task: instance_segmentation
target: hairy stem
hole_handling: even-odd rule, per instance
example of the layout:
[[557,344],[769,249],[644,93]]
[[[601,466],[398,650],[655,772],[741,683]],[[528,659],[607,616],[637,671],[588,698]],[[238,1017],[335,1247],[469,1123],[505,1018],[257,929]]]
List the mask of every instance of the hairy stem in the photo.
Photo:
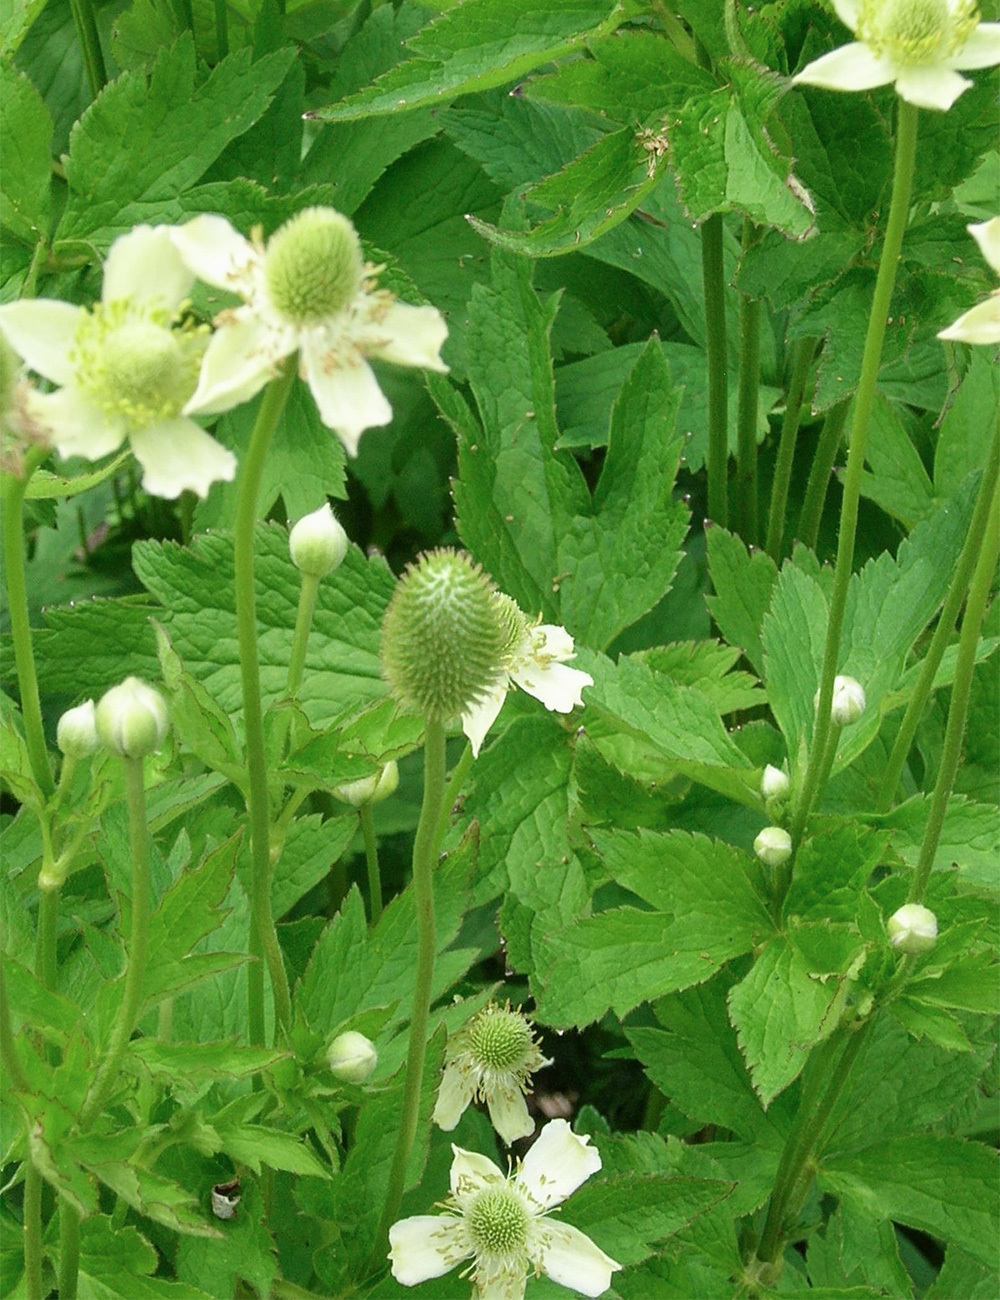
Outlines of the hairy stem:
[[834,462],[840,445],[850,408],[850,400],[846,399],[830,409],[825,417],[814,453],[797,531],[798,540],[807,547],[815,551],[828,488],[831,480]]
[[[739,323],[740,327],[738,384],[736,488],[733,515],[734,528],[748,546],[756,543],[758,524],[758,465],[757,424],[760,378],[760,346],[761,304],[759,300],[740,294]],[[757,232],[752,222],[745,220],[743,230],[744,252],[756,242]]]
[[790,378],[774,473],[769,507],[766,551],[777,564],[781,559],[788,495],[805,390],[818,341],[813,336],[797,340],[792,350]]
[[369,900],[370,922],[375,925],[381,917],[383,905],[377,836],[375,832],[372,803],[365,803],[359,809],[361,826],[365,847]]
[[90,92],[93,98],[97,97],[107,83],[107,76],[95,18],[91,0],[69,0],[74,24],[80,44]]
[[728,527],[728,366],[726,336],[725,283],[723,252],[723,224],[721,215],[715,214],[707,219],[701,226],[703,281],[705,304],[708,378],[708,452],[707,461],[709,517],[719,526]]

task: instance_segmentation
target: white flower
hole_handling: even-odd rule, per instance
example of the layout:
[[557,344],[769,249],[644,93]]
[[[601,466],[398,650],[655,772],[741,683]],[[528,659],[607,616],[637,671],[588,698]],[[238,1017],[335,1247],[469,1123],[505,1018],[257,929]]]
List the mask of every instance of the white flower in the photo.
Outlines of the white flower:
[[[938,337],[974,344],[992,344],[1000,342],[1000,287],[984,301],[971,308],[946,329],[939,332]],[[996,217],[987,222],[970,224],[967,228],[976,240],[984,257],[994,271],[1000,276],[1000,217]]]
[[934,945],[938,934],[937,919],[934,913],[920,904],[912,903],[901,906],[890,918],[887,925],[888,935],[893,946],[903,952],[909,954],[919,954],[930,950]]
[[976,0],[832,0],[840,20],[858,37],[857,41],[840,47],[812,62],[792,80],[833,90],[861,91],[893,83],[899,96],[918,107],[946,111],[971,83],[958,72],[988,67],[1000,63],[1000,23],[981,23]]
[[505,669],[490,688],[462,713],[462,726],[476,757],[489,730],[499,713],[512,682],[543,703],[548,710],[567,714],[582,703],[582,688],[593,685],[593,679],[588,673],[565,666],[567,661],[575,657],[573,638],[563,627],[543,624],[528,626],[521,612],[509,597],[498,594],[505,622],[510,630]]
[[443,1204],[446,1214],[417,1216],[398,1221],[389,1229],[392,1276],[409,1287],[442,1275],[468,1259],[476,1300],[523,1300],[529,1269],[586,1296],[597,1297],[610,1287],[612,1274],[622,1267],[577,1229],[547,1214],[601,1167],[600,1154],[588,1145],[589,1138],[575,1135],[564,1119],[548,1123],[516,1172],[506,1177],[489,1159],[455,1146],[450,1181],[452,1194]]
[[54,299],[23,300],[0,307],[0,327],[31,369],[61,387],[56,392],[35,395],[32,409],[51,429],[51,440],[63,457],[78,455],[93,461],[117,449],[127,437],[143,469],[143,487],[152,495],[173,499],[187,488],[205,497],[212,482],[234,478],[236,458],[181,412],[193,392],[206,339],[205,329],[172,323],[193,282],[171,242],[167,228],[139,226],[113,243],[105,263],[101,301],[90,310]]
[[788,832],[781,827],[771,826],[763,829],[757,836],[754,842],[754,852],[762,861],[771,866],[779,866],[789,859],[792,852],[792,841]]
[[444,1131],[453,1131],[472,1099],[485,1099],[494,1128],[506,1144],[531,1134],[535,1128],[523,1096],[532,1073],[552,1062],[542,1056],[528,1020],[519,1012],[490,1003],[480,1011],[457,1033],[450,1038],[446,1050],[445,1067],[433,1118]]
[[379,269],[363,263],[360,244],[351,222],[331,208],[306,208],[274,233],[266,248],[259,236],[249,242],[220,215],[202,215],[174,230],[175,245],[193,273],[206,282],[242,297],[243,305],[221,313],[205,358],[198,387],[186,408],[189,413],[212,413],[252,397],[271,379],[282,359],[298,352],[300,374],[309,385],[324,424],[337,432],[349,455],[355,455],[361,434],[369,427],[388,424],[393,414],[365,358],[374,357],[398,364],[447,371],[439,355],[448,329],[435,307],[399,304],[391,293],[376,288],[374,278]]

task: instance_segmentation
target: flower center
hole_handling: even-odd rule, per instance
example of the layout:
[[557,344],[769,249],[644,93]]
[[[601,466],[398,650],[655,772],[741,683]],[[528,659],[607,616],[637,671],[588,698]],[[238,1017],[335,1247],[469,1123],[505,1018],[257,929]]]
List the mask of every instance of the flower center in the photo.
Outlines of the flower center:
[[963,47],[978,24],[980,17],[975,0],[962,0],[951,10],[947,0],[863,0],[857,28],[858,38],[869,46],[878,57],[887,56],[896,64],[913,66],[937,62],[948,57]]
[[291,323],[301,326],[318,323],[342,311],[356,296],[361,286],[364,267],[359,239],[351,222],[341,214],[330,208],[309,208],[298,214],[279,229],[269,242],[265,262],[265,275],[268,292],[276,309]]
[[532,1045],[531,1030],[522,1016],[516,1012],[503,1009],[487,1010],[476,1018],[469,1031],[469,1044],[471,1052],[480,1066],[497,1071],[505,1071],[524,1060]]
[[466,1213],[467,1226],[478,1256],[508,1257],[522,1252],[527,1239],[528,1214],[521,1198],[507,1186],[488,1187],[478,1195]]

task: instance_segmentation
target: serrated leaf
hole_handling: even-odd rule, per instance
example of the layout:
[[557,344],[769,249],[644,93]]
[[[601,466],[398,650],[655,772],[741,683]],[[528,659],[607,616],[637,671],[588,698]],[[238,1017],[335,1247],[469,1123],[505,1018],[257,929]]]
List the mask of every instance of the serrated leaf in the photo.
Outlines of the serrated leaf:
[[127,1051],[144,1064],[153,1074],[171,1079],[179,1079],[186,1076],[213,1077],[224,1075],[234,1078],[243,1078],[264,1070],[288,1055],[280,1050],[242,1046],[233,1042],[203,1043],[162,1043],[150,1038],[132,1040]]
[[110,1219],[99,1214],[84,1220],[80,1226],[79,1300],[208,1300],[208,1293],[200,1288],[153,1276],[158,1264],[157,1252],[134,1226],[113,1229]]
[[950,1051],[972,1051],[972,1045],[955,1016],[940,1006],[930,1005],[904,995],[892,1003],[891,1013],[913,1038],[926,1039],[938,1046]]
[[99,1141],[93,1139],[95,1149],[89,1166],[99,1179],[136,1211],[175,1231],[205,1237],[220,1237],[222,1233],[199,1212],[197,1198],[175,1182],[143,1167],[115,1159],[100,1160]]
[[708,559],[715,595],[707,600],[712,617],[728,642],[741,649],[761,677],[764,673],[764,653],[760,629],[779,575],[777,566],[766,552],[758,550],[749,552],[740,539],[724,529],[714,526],[707,530]]
[[0,222],[9,234],[33,247],[48,236],[52,172],[51,160],[53,125],[47,107],[29,77],[4,60],[0,64],[0,128],[5,142],[3,173],[0,182]]
[[262,1165],[300,1175],[329,1178],[331,1174],[313,1152],[303,1137],[262,1125],[248,1124],[229,1126],[218,1124],[217,1129],[222,1149],[236,1162],[247,1165],[259,1175]]
[[859,894],[879,862],[887,842],[886,837],[876,834],[852,821],[824,818],[814,820],[809,838],[803,841],[797,854],[793,879],[783,909],[784,915],[807,921],[852,922],[857,916]]

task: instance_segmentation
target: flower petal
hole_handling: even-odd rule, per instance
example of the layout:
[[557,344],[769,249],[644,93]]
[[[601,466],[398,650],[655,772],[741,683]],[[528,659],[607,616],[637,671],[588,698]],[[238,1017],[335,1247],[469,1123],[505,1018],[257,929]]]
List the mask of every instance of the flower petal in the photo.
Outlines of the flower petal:
[[109,421],[100,410],[84,394],[70,386],[48,394],[36,394],[32,408],[50,429],[52,443],[63,457],[80,456],[89,460],[96,460],[117,449],[125,439],[126,428],[123,420]]
[[152,495],[173,500],[188,488],[204,498],[213,482],[230,481],[235,477],[237,463],[234,455],[191,420],[177,416],[131,434],[132,449],[144,470],[142,486]]
[[807,84],[838,91],[861,91],[887,84],[895,79],[895,70],[889,59],[877,57],[868,46],[860,42],[853,42],[832,51],[809,64],[792,78],[793,84]]
[[947,111],[957,99],[973,83],[944,65],[904,66],[898,69],[896,80],[896,92],[908,102],[922,108],[941,111]]
[[849,28],[852,32],[856,31],[861,7],[861,0],[832,0],[834,8],[842,23]]
[[985,259],[996,273],[1000,276],[1000,217],[995,217],[986,222],[970,224],[967,228],[969,232],[975,239]]
[[170,236],[184,263],[193,274],[208,284],[245,296],[251,285],[251,269],[263,256],[252,244],[236,231],[224,217],[212,214],[206,214],[197,217],[181,226],[170,228]]
[[610,1287],[612,1274],[621,1269],[621,1265],[606,1254],[586,1235],[570,1225],[549,1217],[537,1231],[538,1245],[534,1250],[529,1241],[529,1255],[533,1263],[554,1282],[590,1297],[597,1297]]
[[504,1176],[498,1167],[486,1157],[474,1152],[468,1151],[452,1144],[454,1156],[450,1172],[450,1187],[453,1196],[462,1204],[485,1187],[498,1181],[505,1182]]
[[385,336],[385,341],[365,349],[371,355],[396,364],[430,369],[443,373],[449,370],[440,357],[440,350],[448,335],[448,328],[440,312],[432,306],[415,306],[394,302],[380,319],[374,332]]
[[965,342],[971,344],[991,344],[1000,342],[1000,289],[983,302],[978,304],[962,315],[951,325],[937,334],[938,338]]
[[472,1100],[474,1087],[454,1065],[447,1065],[444,1071],[433,1115],[433,1122],[444,1131],[452,1131],[457,1125],[462,1115]]
[[463,1219],[448,1215],[433,1216],[425,1215],[410,1217],[396,1222],[389,1229],[391,1271],[395,1279],[403,1285],[412,1286],[443,1275],[472,1254],[464,1240]]
[[1000,63],[1000,23],[981,23],[971,34],[961,49],[947,59],[948,66],[960,70],[970,70],[993,66]]
[[227,410],[253,397],[271,378],[277,363],[285,353],[274,351],[274,334],[254,316],[237,311],[215,330],[204,355],[197,388],[184,408],[184,414],[212,414]]
[[492,690],[473,703],[462,715],[462,727],[471,745],[473,757],[478,757],[483,741],[500,712],[507,694],[508,680],[505,674]]
[[194,274],[188,270],[174,244],[169,227],[141,225],[135,227],[127,234],[114,241],[105,260],[101,300],[105,303],[121,299],[131,299],[135,304],[145,307],[164,307],[173,312],[189,294],[194,281]]
[[370,367],[360,356],[345,361],[342,354],[325,350],[312,339],[303,343],[301,354],[303,372],[317,405],[322,422],[338,434],[349,456],[356,456],[361,435],[368,427],[388,425],[392,418],[392,408],[382,392]]
[[523,1300],[526,1291],[527,1273],[525,1267],[514,1268],[505,1261],[495,1262],[487,1258],[477,1262],[473,1300]]
[[551,711],[565,713],[582,704],[582,689],[593,684],[593,678],[587,672],[567,667],[563,661],[574,657],[574,640],[561,626],[543,625],[529,630],[517,653],[510,675],[520,687],[539,700]]
[[534,1131],[535,1123],[531,1117],[523,1094],[519,1088],[504,1089],[496,1086],[487,1096],[487,1105],[491,1121],[497,1133],[508,1146],[517,1139],[529,1136]]
[[588,1178],[601,1169],[601,1157],[597,1150],[589,1146],[589,1137],[575,1134],[566,1120],[560,1119],[548,1122],[528,1152],[516,1181],[521,1190],[544,1210],[560,1203]]
[[11,346],[31,369],[56,384],[66,384],[72,380],[75,371],[70,358],[78,328],[87,315],[83,308],[56,300],[44,299],[26,299],[0,306],[0,325]]

